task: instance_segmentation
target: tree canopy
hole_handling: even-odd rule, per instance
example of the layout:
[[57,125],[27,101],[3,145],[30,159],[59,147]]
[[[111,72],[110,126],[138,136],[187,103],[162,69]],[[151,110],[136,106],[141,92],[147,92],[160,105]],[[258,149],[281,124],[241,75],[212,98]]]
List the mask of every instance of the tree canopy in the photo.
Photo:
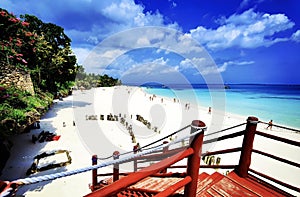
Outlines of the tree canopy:
[[93,87],[108,87],[117,85],[121,85],[121,81],[112,77],[111,77],[106,74],[102,75],[90,73],[85,73],[84,69],[82,66],[78,66],[78,70],[76,80],[76,86],[78,87],[82,87],[86,89],[89,89]]
[[28,14],[20,15],[21,19],[3,9],[0,9],[0,25],[1,29],[0,38],[0,44],[1,48],[0,53],[0,61],[4,62],[7,64],[18,66],[28,70],[30,72],[34,87],[48,92],[54,93],[59,91],[64,88],[70,88],[71,82],[75,80],[77,69],[76,58],[71,49],[71,40],[64,32],[63,28],[51,23],[45,23],[36,17]]

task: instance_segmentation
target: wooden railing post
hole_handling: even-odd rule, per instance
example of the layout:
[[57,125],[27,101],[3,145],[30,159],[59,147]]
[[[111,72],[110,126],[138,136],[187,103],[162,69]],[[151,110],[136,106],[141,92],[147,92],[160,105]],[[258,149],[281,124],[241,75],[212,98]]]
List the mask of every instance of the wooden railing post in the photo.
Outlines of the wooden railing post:
[[137,158],[134,158],[134,162],[133,167],[134,168],[133,171],[136,172],[137,170]]
[[239,176],[244,178],[247,177],[249,168],[251,163],[251,154],[253,147],[254,138],[257,126],[258,120],[258,118],[254,117],[248,117],[247,122],[245,133],[243,141],[241,153],[240,157],[239,164],[237,167],[236,171]]
[[195,136],[194,137],[190,145],[190,147],[194,149],[194,154],[188,157],[187,168],[187,176],[191,176],[192,181],[185,186],[184,192],[184,196],[187,197],[196,196],[197,186],[200,164],[200,156],[202,152],[202,146],[203,142],[204,132],[206,130],[206,126],[205,123],[199,120],[193,120],[191,126],[191,133],[193,133],[199,130],[203,130]]
[[[118,180],[119,180],[119,164],[114,164],[113,167],[113,182],[114,182]],[[119,159],[120,154],[119,151],[114,151],[113,154],[113,158],[114,160]]]
[[[92,170],[92,184],[91,189],[93,192],[96,188],[98,183],[97,182],[97,169],[93,169],[95,170]],[[92,158],[92,165],[97,165],[97,155],[93,155]]]
[[[167,146],[163,148],[163,153],[165,153],[169,150],[169,146]],[[168,144],[168,141],[163,141],[163,144]]]
[[[166,153],[169,149],[169,146],[167,146],[163,148],[162,154]],[[167,168],[166,168],[159,173],[167,173]],[[167,141],[163,141],[163,144],[167,144],[169,142]]]

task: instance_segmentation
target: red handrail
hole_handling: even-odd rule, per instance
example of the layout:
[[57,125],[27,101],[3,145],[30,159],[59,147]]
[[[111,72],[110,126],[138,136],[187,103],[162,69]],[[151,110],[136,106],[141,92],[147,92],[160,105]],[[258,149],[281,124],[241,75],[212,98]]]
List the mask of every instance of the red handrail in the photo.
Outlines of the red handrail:
[[143,179],[144,178],[156,173],[177,162],[188,156],[193,154],[194,152],[193,148],[189,148],[184,151],[176,154],[171,157],[165,159],[158,163],[156,163],[145,168],[141,170],[131,174],[115,182],[108,186],[94,192],[90,194],[86,195],[86,197],[102,197],[114,195],[127,187]]
[[159,172],[163,171],[168,167],[181,160],[188,157],[188,166],[186,174],[186,177],[173,186],[170,187],[163,191],[163,194],[167,194],[172,191],[173,192],[183,186],[185,186],[185,196],[195,196],[197,187],[198,173],[200,165],[200,157],[201,153],[205,127],[205,124],[201,121],[192,121],[191,129],[191,133],[197,132],[198,130],[202,130],[194,136],[194,139],[191,139],[191,147],[184,150],[168,158],[164,159],[160,162],[154,164],[144,168],[121,179],[115,182],[110,185],[105,187],[90,194],[86,195],[86,197],[103,196],[112,196],[125,189],[131,185],[147,177],[155,174]]
[[284,138],[277,136],[262,132],[258,131],[256,131],[256,134],[263,136],[267,138],[268,138],[278,141],[291,145],[293,145],[299,147],[300,147],[300,142],[299,142],[292,140]]

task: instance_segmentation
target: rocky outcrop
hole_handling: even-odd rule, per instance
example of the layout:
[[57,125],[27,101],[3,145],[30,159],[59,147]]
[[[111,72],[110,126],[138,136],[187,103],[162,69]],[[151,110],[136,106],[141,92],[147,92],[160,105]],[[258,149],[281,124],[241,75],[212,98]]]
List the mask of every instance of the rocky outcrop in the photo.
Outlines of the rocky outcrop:
[[23,69],[17,67],[12,65],[9,65],[1,63],[0,66],[1,66],[0,73],[0,84],[6,86],[13,86],[19,89],[27,91],[33,95],[35,94],[33,84],[29,73]]

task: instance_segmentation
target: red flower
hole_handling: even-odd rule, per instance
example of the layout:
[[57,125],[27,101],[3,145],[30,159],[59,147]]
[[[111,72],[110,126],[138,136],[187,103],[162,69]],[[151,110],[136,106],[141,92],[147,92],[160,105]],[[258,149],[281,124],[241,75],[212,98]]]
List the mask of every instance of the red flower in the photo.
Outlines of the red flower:
[[19,19],[15,18],[9,18],[9,21],[13,22],[14,23],[20,22],[19,21]]
[[16,46],[21,47],[22,46],[22,42],[18,37],[17,40]]
[[5,11],[1,11],[0,14],[2,16],[7,16],[7,13]]
[[25,60],[23,59],[22,59],[22,62],[25,64],[29,63]]
[[4,95],[3,94],[2,98],[5,99],[10,97],[10,95],[8,94]]
[[29,40],[29,44],[33,45],[35,42],[35,40],[31,40],[30,42]]
[[20,24],[22,24],[22,26],[29,26],[29,23],[24,21]]
[[33,36],[33,33],[31,32],[26,32],[25,35],[26,36],[31,37],[29,36]]

